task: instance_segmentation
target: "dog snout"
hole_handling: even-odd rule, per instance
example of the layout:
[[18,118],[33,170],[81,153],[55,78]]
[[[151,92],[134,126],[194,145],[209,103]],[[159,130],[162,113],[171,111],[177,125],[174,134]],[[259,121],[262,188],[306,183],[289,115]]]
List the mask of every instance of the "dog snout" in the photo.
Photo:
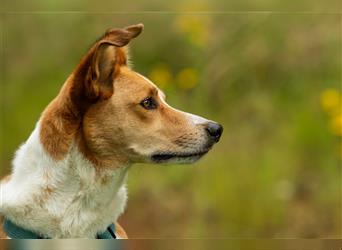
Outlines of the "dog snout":
[[209,122],[208,124],[207,122],[206,129],[205,127],[207,133],[211,139],[212,139],[216,142],[218,142],[222,134],[223,130],[222,124],[221,126],[220,124],[213,122]]

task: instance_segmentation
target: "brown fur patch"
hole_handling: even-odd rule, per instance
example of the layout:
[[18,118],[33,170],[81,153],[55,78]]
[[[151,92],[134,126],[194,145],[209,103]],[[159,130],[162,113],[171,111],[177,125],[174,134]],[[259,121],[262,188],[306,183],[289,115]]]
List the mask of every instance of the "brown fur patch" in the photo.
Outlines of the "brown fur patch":
[[[58,95],[48,106],[45,110],[42,115],[40,127],[40,139],[44,148],[54,160],[61,160],[68,153],[71,144],[81,126],[83,116],[87,109],[93,104],[104,99],[108,99],[113,93],[112,81],[108,84],[102,84],[93,80],[94,74],[92,65],[95,61],[96,52],[102,43],[111,44],[117,46],[124,46],[133,38],[137,36],[142,31],[143,25],[135,25],[122,29],[116,29],[108,30],[91,48],[81,61],[72,74],[67,80]],[[115,58],[111,59],[116,63],[113,66],[112,73],[114,78],[119,72],[121,66],[127,64],[126,50],[123,48],[115,48]],[[90,159],[95,163],[96,159]]]
[[117,222],[115,222],[115,226],[116,232],[115,230],[115,235],[121,239],[128,239],[128,237],[125,231],[121,225]]
[[8,237],[6,233],[5,233],[3,229],[4,217],[2,216],[0,216],[0,226],[1,224],[0,229],[0,239],[6,239]]
[[45,186],[43,189],[43,199],[46,200],[52,195],[55,190],[53,187],[49,186]]
[[8,175],[4,177],[1,179],[1,182],[7,183],[6,182],[10,181],[11,177],[11,175]]

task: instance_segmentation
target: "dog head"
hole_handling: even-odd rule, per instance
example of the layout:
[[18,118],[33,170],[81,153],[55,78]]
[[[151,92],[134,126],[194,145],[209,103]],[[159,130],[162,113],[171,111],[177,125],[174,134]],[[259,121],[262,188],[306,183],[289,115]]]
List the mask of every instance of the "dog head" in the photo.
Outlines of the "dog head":
[[[74,133],[80,151],[91,161],[100,166],[112,165],[116,162],[190,163],[196,161],[209,151],[215,143],[219,141],[223,128],[219,124],[201,117],[174,109],[166,103],[165,94],[153,83],[147,78],[132,70],[127,63],[127,44],[141,33],[143,25],[139,24],[120,29],[110,29],[96,42],[68,80],[54,103],[60,103],[49,106],[69,106],[65,113],[72,112],[68,116],[64,114],[64,119],[74,120],[77,125],[68,129]],[[43,114],[48,117],[51,112],[51,107]],[[41,133],[42,141],[47,136]],[[69,126],[64,125],[64,129]]]

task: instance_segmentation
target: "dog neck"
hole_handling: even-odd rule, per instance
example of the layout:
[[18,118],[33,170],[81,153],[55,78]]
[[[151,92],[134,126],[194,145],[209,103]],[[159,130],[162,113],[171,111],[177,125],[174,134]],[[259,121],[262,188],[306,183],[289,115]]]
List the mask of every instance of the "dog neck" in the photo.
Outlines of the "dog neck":
[[118,166],[98,172],[93,164],[85,158],[78,148],[76,143],[72,143],[68,151],[62,159],[56,160],[47,153],[40,140],[40,121],[36,127],[30,137],[19,149],[13,162],[13,171],[10,181],[1,184],[1,206],[0,212],[18,225],[38,233],[42,233],[52,238],[93,238],[98,232],[103,231],[110,223],[115,222],[124,209],[126,202],[126,193],[125,182],[128,166]]

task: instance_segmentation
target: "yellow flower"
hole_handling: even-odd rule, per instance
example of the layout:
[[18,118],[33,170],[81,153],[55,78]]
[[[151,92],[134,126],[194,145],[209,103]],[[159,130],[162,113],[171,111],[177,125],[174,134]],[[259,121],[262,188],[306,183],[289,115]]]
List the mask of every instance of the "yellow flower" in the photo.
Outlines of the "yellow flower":
[[177,83],[179,87],[186,90],[194,88],[197,85],[198,81],[198,75],[197,71],[192,68],[185,68],[178,73],[176,79],[177,79]]
[[168,66],[165,64],[159,64],[153,68],[149,75],[149,77],[151,80],[153,82],[161,88],[163,88],[170,84],[172,80],[172,75],[170,71]]
[[342,114],[341,114],[337,116],[332,118],[331,122],[330,123],[330,127],[333,134],[338,136],[342,136]]
[[339,114],[342,112],[341,99],[341,94],[335,89],[329,88],[331,89],[326,89],[326,90],[322,92],[320,100],[322,108],[331,115],[334,115]]

